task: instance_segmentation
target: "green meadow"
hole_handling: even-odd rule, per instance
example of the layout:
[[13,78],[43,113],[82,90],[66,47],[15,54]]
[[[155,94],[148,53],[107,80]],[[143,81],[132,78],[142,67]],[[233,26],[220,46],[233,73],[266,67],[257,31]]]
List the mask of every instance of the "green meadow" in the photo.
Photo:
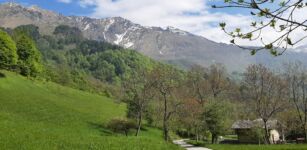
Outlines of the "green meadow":
[[105,126],[110,119],[118,117],[125,117],[126,109],[124,104],[115,103],[116,100],[101,96],[69,88],[58,85],[50,82],[34,81],[28,79],[20,76],[15,73],[4,71],[0,72],[6,76],[0,78],[0,149],[13,149],[24,150],[43,149],[47,150],[52,149],[88,149],[125,150],[142,149],[146,150],[165,149],[169,150],[180,149],[178,146],[164,142],[162,136],[162,132],[157,129],[146,127],[141,133],[141,137],[128,136],[128,137],[110,132]]

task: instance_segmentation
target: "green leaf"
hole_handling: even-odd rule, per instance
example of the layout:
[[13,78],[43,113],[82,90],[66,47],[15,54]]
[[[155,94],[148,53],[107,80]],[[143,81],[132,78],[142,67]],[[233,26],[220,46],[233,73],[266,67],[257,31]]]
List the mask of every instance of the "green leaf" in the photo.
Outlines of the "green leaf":
[[226,24],[227,23],[223,22],[218,25],[224,30],[226,26]]
[[257,26],[257,22],[252,22],[251,25],[252,27],[256,27]]
[[230,42],[230,43],[235,44],[235,40],[233,38]]
[[236,28],[235,31],[235,32],[240,33],[241,31],[241,29],[240,28]]
[[252,33],[248,33],[244,35],[243,38],[246,39],[250,39],[251,41],[253,34]]
[[256,50],[251,50],[251,55],[255,55],[256,54]]
[[281,31],[282,31],[286,29],[285,25],[281,25],[279,26]]
[[265,45],[266,50],[267,49],[272,49],[273,48],[273,44],[271,43],[267,45]]
[[293,45],[292,40],[289,38],[285,39],[287,40],[287,44],[292,45]]
[[270,25],[271,27],[275,28],[276,22],[276,20],[271,20]]
[[271,49],[270,52],[273,56],[277,56],[277,51],[275,49]]

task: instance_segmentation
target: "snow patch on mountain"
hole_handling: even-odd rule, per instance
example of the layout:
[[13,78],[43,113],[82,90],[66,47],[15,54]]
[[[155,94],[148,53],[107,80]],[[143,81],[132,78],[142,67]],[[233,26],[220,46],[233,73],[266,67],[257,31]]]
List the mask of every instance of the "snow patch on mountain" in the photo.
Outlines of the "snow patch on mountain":
[[114,45],[115,44],[119,45],[123,40],[124,37],[127,33],[127,31],[122,34],[115,34],[115,35],[117,38],[118,39],[114,41]]
[[169,27],[166,28],[166,30],[167,30],[174,33],[182,35],[186,35],[189,33],[185,31],[183,31],[174,27],[169,26]]
[[84,31],[89,29],[90,28],[90,24],[87,24],[83,30],[84,30]]
[[131,26],[133,27],[129,28],[129,30],[135,31],[143,29],[139,26]]
[[135,44],[133,42],[129,42],[125,44],[124,45],[125,48],[129,48],[133,46]]

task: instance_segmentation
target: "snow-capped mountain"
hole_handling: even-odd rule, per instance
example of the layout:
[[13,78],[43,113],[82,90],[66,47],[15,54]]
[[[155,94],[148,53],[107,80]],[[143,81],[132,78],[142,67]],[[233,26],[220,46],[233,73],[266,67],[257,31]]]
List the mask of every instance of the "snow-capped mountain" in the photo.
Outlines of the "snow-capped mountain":
[[[144,54],[157,60],[160,60],[186,67],[192,64],[199,64],[205,66],[207,66],[213,63],[223,63],[231,71],[240,71],[248,65],[252,63],[262,63],[274,65],[283,61],[295,60],[299,60],[307,63],[307,53],[292,52],[288,52],[282,56],[274,59],[269,53],[263,51],[255,56],[251,56],[249,52],[227,44],[213,42],[203,37],[194,35],[185,31],[171,27],[164,28],[156,27],[145,27],[120,17],[97,19],[87,17],[71,16],[65,16],[58,13],[42,9],[36,6],[26,7],[13,3],[5,3],[0,5],[0,26],[12,28],[22,25],[29,24],[33,24],[39,27],[41,33],[46,34],[51,34],[58,25],[67,25],[77,27],[81,30],[86,38],[96,40],[105,41],[125,47],[125,48],[134,49]],[[306,47],[302,47],[301,49],[306,49]]]

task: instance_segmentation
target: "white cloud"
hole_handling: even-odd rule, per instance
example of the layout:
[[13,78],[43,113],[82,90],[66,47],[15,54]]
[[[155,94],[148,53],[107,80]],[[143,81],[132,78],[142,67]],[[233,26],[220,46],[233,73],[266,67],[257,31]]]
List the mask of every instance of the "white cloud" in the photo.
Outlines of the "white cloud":
[[72,2],[72,0],[56,0],[59,2],[63,3],[67,3],[67,4]]
[[[241,27],[244,30],[250,29],[250,24],[253,20],[252,16],[236,14],[231,14],[224,12],[210,12],[211,7],[206,3],[206,0],[79,0],[79,4],[84,7],[91,6],[95,6],[92,16],[98,18],[120,16],[142,25],[147,26],[156,26],[163,27],[172,26],[207,38],[214,41],[219,42],[229,43],[230,39],[217,25],[221,22],[227,22],[227,29],[233,29],[237,27]],[[277,35],[273,30],[264,30],[264,37],[269,41],[274,39]],[[252,42],[252,43],[244,41],[238,41],[239,44],[246,45],[259,45],[261,41]],[[303,18],[303,15],[298,16]],[[295,34],[296,36],[301,34]]]

